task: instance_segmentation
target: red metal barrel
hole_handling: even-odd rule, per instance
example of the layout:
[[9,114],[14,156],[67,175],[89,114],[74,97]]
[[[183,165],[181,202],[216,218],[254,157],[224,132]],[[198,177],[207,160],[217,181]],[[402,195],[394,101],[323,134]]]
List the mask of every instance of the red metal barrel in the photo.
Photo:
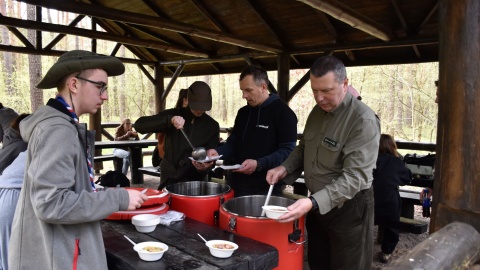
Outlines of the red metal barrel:
[[207,224],[215,226],[218,226],[219,213],[219,209],[222,204],[234,196],[234,192],[228,185],[211,182],[197,181],[192,181],[190,182],[183,182],[170,185],[164,189],[170,193],[170,209],[184,213],[188,217]]
[[[279,253],[279,266],[274,269],[287,270],[303,270],[303,260],[305,236],[304,217],[293,222],[281,223],[266,217],[261,217],[262,207],[266,201],[266,196],[256,195],[254,196],[247,196],[234,198],[224,203],[220,209],[220,228],[242,236],[248,237],[256,240],[276,247]],[[281,197],[272,196],[268,205],[287,206],[295,202],[293,200]]]

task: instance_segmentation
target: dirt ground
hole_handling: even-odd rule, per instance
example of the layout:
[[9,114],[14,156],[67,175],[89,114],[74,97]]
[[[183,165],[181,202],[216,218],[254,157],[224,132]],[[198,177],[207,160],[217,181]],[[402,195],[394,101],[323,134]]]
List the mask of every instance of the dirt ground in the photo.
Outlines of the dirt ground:
[[[397,246],[390,259],[390,262],[401,256],[406,253],[414,247],[419,243],[424,240],[428,237],[428,231],[422,234],[400,233],[400,240]],[[144,184],[132,185],[132,187],[146,187],[154,189],[157,189],[159,182],[159,178],[154,176],[144,175]],[[374,246],[372,270],[377,270],[389,265],[379,262],[378,258],[378,254],[381,250],[380,244],[375,241]],[[422,208],[419,206],[415,206],[415,219],[424,221],[429,222],[429,218],[422,218]],[[305,255],[304,265],[303,270],[309,270],[307,260]],[[374,240],[377,236],[377,226],[375,226],[374,233]],[[103,173],[107,171],[112,168],[105,167],[102,171]],[[96,174],[97,179],[101,174]],[[126,176],[130,179],[130,173]],[[286,189],[288,192],[289,188]],[[308,245],[305,247],[308,248]],[[305,254],[306,256],[306,249]]]

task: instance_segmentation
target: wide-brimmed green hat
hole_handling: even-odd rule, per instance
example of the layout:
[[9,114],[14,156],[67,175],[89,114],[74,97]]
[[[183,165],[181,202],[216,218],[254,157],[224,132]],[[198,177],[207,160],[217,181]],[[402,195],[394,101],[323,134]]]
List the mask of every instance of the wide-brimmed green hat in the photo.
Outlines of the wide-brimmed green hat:
[[66,76],[74,72],[92,69],[100,69],[105,70],[108,76],[115,76],[123,74],[125,70],[123,63],[118,59],[111,56],[99,55],[92,52],[80,50],[74,50],[65,53],[59,57],[57,61],[48,71],[42,80],[36,87],[40,89],[48,89],[57,87],[57,83]]

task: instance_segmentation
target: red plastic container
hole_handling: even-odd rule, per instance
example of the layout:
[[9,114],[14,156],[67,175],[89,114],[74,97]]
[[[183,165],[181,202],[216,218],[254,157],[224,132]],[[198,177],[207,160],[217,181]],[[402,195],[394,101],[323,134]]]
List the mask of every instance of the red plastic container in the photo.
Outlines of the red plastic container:
[[165,190],[169,192],[170,196],[170,209],[184,213],[188,217],[213,226],[218,226],[219,214],[220,206],[234,196],[233,190],[227,185],[212,182],[196,181],[189,182],[182,182],[167,186]]
[[[255,195],[257,196],[247,196],[234,198],[223,204],[220,210],[220,228],[242,236],[248,237],[256,240],[276,247],[279,253],[279,266],[274,269],[287,270],[303,270],[303,260],[305,236],[304,217],[294,222],[281,223],[266,217],[261,217],[262,207],[266,201],[266,196]],[[272,196],[268,205],[287,206],[295,202],[293,200],[280,197]]]

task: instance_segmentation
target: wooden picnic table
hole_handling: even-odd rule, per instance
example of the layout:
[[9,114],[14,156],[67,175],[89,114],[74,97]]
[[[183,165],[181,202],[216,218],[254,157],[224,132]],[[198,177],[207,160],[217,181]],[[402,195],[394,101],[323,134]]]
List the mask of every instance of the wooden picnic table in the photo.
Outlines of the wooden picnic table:
[[[136,231],[130,220],[118,221],[103,220],[101,223],[109,270],[124,269],[135,269],[139,270],[160,269],[240,269],[271,269],[278,266],[279,254],[275,247],[262,243],[255,240],[230,233],[215,226],[211,226],[186,217],[186,219],[167,226],[159,224],[153,232],[145,234]],[[137,243],[148,241],[161,241],[170,247],[159,261],[147,262],[140,259],[137,252],[133,250],[133,245],[122,236],[127,236]],[[218,239],[231,241],[237,243],[239,247],[230,258],[222,259],[213,257],[203,241],[198,237],[197,232],[208,240]]]
[[95,141],[95,150],[101,149],[116,148],[128,148],[130,152],[131,160],[131,180],[133,184],[143,184],[143,174],[138,172],[138,168],[143,167],[143,161],[142,148],[146,148],[150,146],[154,146],[158,144],[157,140],[124,140],[120,141]]

